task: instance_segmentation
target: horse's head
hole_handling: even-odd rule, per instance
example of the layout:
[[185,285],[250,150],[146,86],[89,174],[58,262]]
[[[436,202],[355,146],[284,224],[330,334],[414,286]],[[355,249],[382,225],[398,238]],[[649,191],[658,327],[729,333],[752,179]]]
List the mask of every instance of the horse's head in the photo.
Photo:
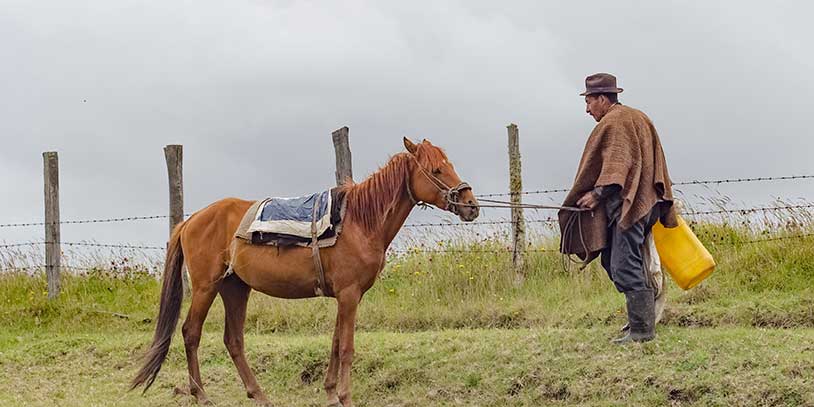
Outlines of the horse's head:
[[462,221],[472,221],[478,217],[479,213],[478,202],[470,185],[461,180],[443,150],[426,140],[416,144],[405,137],[404,142],[405,147],[413,159],[413,164],[410,169],[410,178],[408,184],[408,192],[414,201],[422,201],[458,215]]

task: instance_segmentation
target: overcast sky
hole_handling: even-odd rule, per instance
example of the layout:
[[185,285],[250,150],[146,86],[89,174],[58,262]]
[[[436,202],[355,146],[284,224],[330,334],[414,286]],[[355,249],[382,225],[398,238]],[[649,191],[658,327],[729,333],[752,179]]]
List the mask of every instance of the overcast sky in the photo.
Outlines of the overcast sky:
[[[812,135],[808,126],[814,85],[810,2],[720,1],[581,1],[577,2],[411,1],[176,1],[86,0],[81,2],[0,0],[0,191],[0,223],[42,220],[42,151],[59,151],[62,218],[72,219],[161,214],[167,213],[167,181],[162,146],[175,143],[184,144],[185,199],[188,213],[225,196],[256,198],[272,195],[300,195],[329,187],[335,182],[331,130],[349,125],[355,177],[360,180],[401,149],[401,137],[426,138],[445,148],[461,174],[480,194],[507,190],[506,124],[519,124],[525,189],[568,187],[593,122],[578,95],[588,74],[604,71],[618,75],[623,102],[643,110],[654,120],[665,147],[670,172],[675,181],[708,178],[811,174]],[[135,241],[156,244],[166,239],[166,221],[93,226],[64,226],[62,240]],[[739,202],[766,202],[776,198],[811,198],[812,181],[740,185],[722,191]],[[15,229],[0,229],[0,241],[41,239],[41,228]]]

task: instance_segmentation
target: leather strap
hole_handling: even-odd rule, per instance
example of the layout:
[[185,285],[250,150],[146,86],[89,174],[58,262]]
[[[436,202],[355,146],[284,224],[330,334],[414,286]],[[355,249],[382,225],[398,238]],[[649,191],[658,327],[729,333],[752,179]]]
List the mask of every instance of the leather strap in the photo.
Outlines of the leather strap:
[[311,230],[312,257],[318,276],[318,286],[314,288],[317,296],[325,296],[327,291],[326,286],[324,270],[322,265],[318,241],[317,226],[317,216],[319,208],[321,204],[321,194],[317,194],[315,199],[314,206],[312,213]]

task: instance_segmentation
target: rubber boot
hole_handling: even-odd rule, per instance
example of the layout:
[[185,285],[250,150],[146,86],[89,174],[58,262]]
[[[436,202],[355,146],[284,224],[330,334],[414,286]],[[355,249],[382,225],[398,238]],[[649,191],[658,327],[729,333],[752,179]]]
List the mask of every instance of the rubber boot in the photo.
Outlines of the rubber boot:
[[[666,289],[662,289],[656,297],[654,302],[655,304],[655,325],[658,325],[663,317],[664,311],[666,307]],[[629,330],[629,323],[625,323],[625,324],[620,330],[620,332],[625,333]]]
[[655,338],[655,300],[653,290],[643,290],[625,293],[626,297],[627,310],[629,325],[629,329],[625,335],[611,342],[618,344],[624,344],[632,342],[646,342]]

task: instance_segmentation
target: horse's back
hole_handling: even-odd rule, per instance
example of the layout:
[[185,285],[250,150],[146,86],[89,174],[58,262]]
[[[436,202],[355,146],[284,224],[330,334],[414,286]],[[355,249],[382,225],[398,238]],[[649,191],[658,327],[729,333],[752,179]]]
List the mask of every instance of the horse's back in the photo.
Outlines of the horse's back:
[[221,232],[230,235],[230,239],[237,229],[242,219],[247,211],[255,201],[244,200],[237,198],[225,198],[211,204],[195,213],[188,219],[186,229],[197,229],[201,227],[206,228],[208,232],[213,233]]

